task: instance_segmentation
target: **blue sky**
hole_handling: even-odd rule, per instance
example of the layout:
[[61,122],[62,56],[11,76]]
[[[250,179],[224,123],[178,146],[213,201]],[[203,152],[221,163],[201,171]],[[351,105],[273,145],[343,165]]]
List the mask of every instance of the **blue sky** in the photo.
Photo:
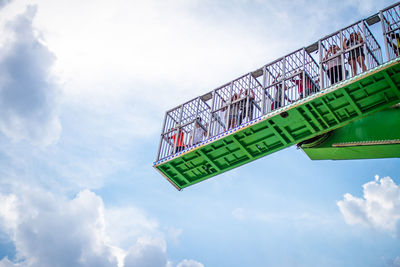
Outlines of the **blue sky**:
[[146,266],[150,267],[255,266],[400,266],[400,176],[400,159],[337,161],[310,161],[303,152],[292,147],[203,182],[179,192],[152,168],[159,140],[159,133],[165,111],[301,47],[309,45],[324,36],[359,19],[366,17],[393,3],[389,1],[301,1],[178,1],[104,1],[0,0],[0,267],[31,266]]

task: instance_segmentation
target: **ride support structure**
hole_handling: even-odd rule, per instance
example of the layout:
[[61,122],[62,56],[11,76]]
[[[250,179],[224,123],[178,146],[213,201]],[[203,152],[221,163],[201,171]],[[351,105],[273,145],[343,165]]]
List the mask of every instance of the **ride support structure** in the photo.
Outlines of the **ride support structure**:
[[[392,157],[400,157],[400,109],[397,105],[400,101],[400,4],[396,3],[365,19],[352,24],[319,40],[311,45],[295,51],[237,79],[166,112],[161,135],[157,158],[153,165],[161,174],[179,190],[277,151],[296,144],[312,159],[350,159]],[[383,60],[380,44],[371,32],[370,26],[380,23],[387,58]],[[382,130],[388,127],[391,131]]]

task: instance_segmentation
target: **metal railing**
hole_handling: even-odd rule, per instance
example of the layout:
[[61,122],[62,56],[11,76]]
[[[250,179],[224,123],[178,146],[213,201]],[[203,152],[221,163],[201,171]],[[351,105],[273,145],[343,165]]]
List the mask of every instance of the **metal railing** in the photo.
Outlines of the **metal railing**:
[[263,92],[263,115],[274,110],[285,106],[319,91],[318,80],[318,65],[305,49],[305,47],[279,59],[263,67],[263,82],[265,90]]
[[320,66],[321,87],[324,88],[328,87],[336,83],[352,77],[382,64],[382,56],[380,46],[372,34],[365,21],[360,21],[351,25],[321,39],[319,42]]
[[397,3],[379,12],[380,19],[382,23],[383,36],[387,53],[387,59],[388,61],[400,55],[400,5]]
[[[214,90],[181,105],[166,112],[157,157],[158,161],[183,152],[223,133],[229,131],[280,108],[296,102],[334,84],[345,80],[383,64],[381,48],[368,26],[381,21],[384,40],[388,61],[400,55],[400,4],[397,3],[364,20],[359,21],[346,27],[323,38],[309,47],[297,50],[266,65],[254,71],[244,75]],[[311,54],[317,52],[318,64]]]

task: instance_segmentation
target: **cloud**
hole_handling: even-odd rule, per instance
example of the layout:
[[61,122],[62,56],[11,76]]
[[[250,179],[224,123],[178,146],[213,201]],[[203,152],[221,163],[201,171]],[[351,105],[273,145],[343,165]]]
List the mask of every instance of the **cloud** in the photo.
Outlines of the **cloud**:
[[6,25],[7,31],[12,32],[13,38],[3,46],[0,51],[0,131],[13,141],[28,140],[36,144],[44,145],[48,145],[56,141],[60,134],[61,129],[56,110],[56,105],[58,93],[57,83],[51,73],[52,66],[55,61],[55,56],[49,50],[38,36],[32,24],[32,22],[37,10],[36,6],[28,6],[25,12],[15,18]]
[[0,0],[0,9],[4,7],[6,5],[12,1],[13,0]]
[[17,267],[21,265],[13,263],[7,258],[2,258],[4,259],[0,260],[0,267]]
[[[162,234],[158,229],[158,223],[154,220],[148,219],[144,212],[135,208],[105,208],[102,198],[89,190],[84,190],[78,193],[75,198],[69,200],[38,188],[26,188],[22,187],[18,193],[12,194],[0,194],[0,229],[8,235],[15,246],[16,250],[15,259],[10,260],[6,257],[0,260],[0,267],[29,267],[66,266],[83,267],[87,266],[138,267],[161,267],[170,266],[171,262],[167,261],[167,246]],[[204,266],[202,265],[193,265],[195,261],[190,260],[191,265],[177,265],[181,266]]]
[[364,225],[396,234],[400,233],[399,223],[400,219],[400,187],[389,177],[380,178],[376,176],[374,181],[369,182],[363,185],[363,198],[356,197],[348,193],[344,194],[344,199],[337,202],[339,209],[347,223],[351,225]]
[[177,267],[203,267],[205,266],[201,263],[193,260],[185,260],[187,259],[184,260],[177,265]]
[[[115,245],[125,250],[129,249],[132,245],[132,241],[136,240],[141,244],[148,243],[154,244],[153,240],[158,240],[162,238],[162,234],[159,230],[159,224],[156,220],[149,218],[144,211],[134,207],[114,207],[105,209],[106,227],[107,236]],[[144,236],[142,235],[154,237],[150,241],[142,238]]]
[[162,240],[153,239],[145,238],[141,238],[128,252],[125,258],[124,267],[164,267],[167,265],[166,248],[165,242]]
[[8,230],[16,248],[16,257],[21,266],[44,266],[117,266],[117,260],[113,253],[110,245],[106,244],[105,239],[104,208],[101,198],[89,191],[83,191],[70,201],[57,199],[54,195],[40,190],[26,190],[22,196],[10,195],[1,197],[9,200],[6,204],[0,203],[3,211],[0,215],[4,228]]

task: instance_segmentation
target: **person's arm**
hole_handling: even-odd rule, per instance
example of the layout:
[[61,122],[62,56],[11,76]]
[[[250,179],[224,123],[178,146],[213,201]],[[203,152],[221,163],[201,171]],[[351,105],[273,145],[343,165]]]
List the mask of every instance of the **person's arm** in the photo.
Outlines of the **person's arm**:
[[[203,135],[206,136],[207,134],[207,132],[203,130]],[[206,123],[205,126],[208,130],[208,123]]]
[[342,45],[344,49],[348,49],[348,47],[346,43],[347,42],[347,38],[344,38],[343,43]]
[[360,43],[363,43],[363,39],[360,33],[361,32],[357,32],[357,35],[359,39]]
[[328,57],[332,51],[332,47],[330,47],[327,51],[326,55],[324,56],[323,61],[325,61]]

